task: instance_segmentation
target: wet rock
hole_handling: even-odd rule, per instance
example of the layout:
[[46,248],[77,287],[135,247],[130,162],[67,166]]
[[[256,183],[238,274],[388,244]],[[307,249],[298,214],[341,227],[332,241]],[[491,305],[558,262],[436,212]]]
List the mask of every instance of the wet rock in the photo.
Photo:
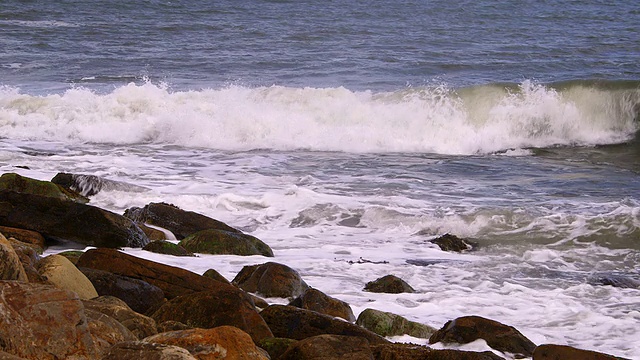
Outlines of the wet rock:
[[28,282],[28,278],[23,265],[19,257],[15,251],[11,243],[0,233],[0,280],[15,280],[23,282]]
[[365,286],[364,291],[379,293],[390,293],[394,294],[401,293],[414,293],[415,291],[410,285],[403,280],[393,275],[387,275],[383,277],[367,283]]
[[269,246],[260,240],[252,236],[242,233],[213,229],[207,229],[192,234],[180,241],[179,245],[190,251],[195,253],[214,254],[222,254],[246,256],[255,255],[260,255],[268,257],[274,257],[273,252]]
[[265,338],[258,343],[258,346],[263,349],[268,353],[272,360],[279,359],[282,354],[293,344],[299,341],[298,340],[283,338]]
[[21,228],[39,232],[46,237],[64,239],[86,245],[100,247],[142,247],[149,241],[145,234],[130,220],[124,217],[102,209],[88,205],[46,196],[27,194],[6,190],[1,190],[0,195],[0,223],[6,226]]
[[454,350],[438,350],[423,346],[412,344],[393,343],[389,344],[375,345],[370,347],[376,360],[505,360],[501,357],[489,351],[481,352],[477,352]]
[[319,335],[307,338],[291,345],[279,358],[281,360],[310,360],[314,359],[331,360],[341,360],[345,359],[356,360],[374,360],[373,354],[369,347],[369,343],[366,339],[359,337],[335,335]]
[[598,286],[611,286],[621,288],[625,288],[640,289],[640,280],[635,279],[629,276],[618,274],[597,274],[588,278],[587,281],[589,284]]
[[466,316],[449,321],[429,338],[429,343],[432,344],[439,342],[446,343],[454,343],[465,344],[480,339],[484,339],[490,347],[498,351],[511,353],[521,357],[531,357],[536,345],[514,328],[495,321],[477,316]]
[[65,257],[58,255],[50,255],[40,260],[35,266],[39,274],[45,278],[57,288],[64,289],[77,293],[80,299],[89,299],[97,297],[98,293],[89,279],[72,263]]
[[231,284],[229,281],[214,269],[207,269],[203,275],[205,277],[207,277],[213,279],[217,281],[222,282],[229,284]]
[[[36,264],[41,260],[40,253],[29,244],[24,243],[11,238],[7,239],[13,248],[20,261],[27,276],[28,282],[41,283],[45,283],[48,281],[39,274],[36,268]],[[4,265],[0,265],[0,268],[7,263],[0,261]]]
[[161,254],[177,256],[195,256],[194,254],[186,249],[182,246],[168,241],[160,240],[152,241],[143,247],[143,250]]
[[192,234],[202,230],[215,229],[239,233],[241,232],[222,222],[194,212],[183,210],[173,205],[164,203],[151,203],[142,208],[131,208],[126,210],[124,216],[125,216],[137,222],[145,223],[163,228],[170,231],[180,240]]
[[225,325],[234,326],[248,333],[256,342],[268,337],[273,337],[272,333],[262,317],[257,313],[251,300],[245,293],[232,286],[224,286],[219,289],[195,293],[177,297],[162,305],[152,316],[158,324],[167,321],[175,321],[183,323],[191,327],[204,328],[212,328]]
[[380,336],[359,326],[330,316],[307,310],[291,306],[279,305],[271,305],[262,311],[260,314],[276,337],[288,338],[297,340],[301,340],[309,337],[326,334],[353,336],[357,336],[367,339],[371,344],[380,343],[385,343],[388,341]]
[[58,173],[51,181],[51,182],[71,191],[78,193],[86,197],[94,195],[101,191],[118,191],[139,192],[148,191],[149,189],[144,187],[107,179],[94,175],[90,175],[63,173]]
[[200,360],[229,359],[242,359],[269,360],[269,358],[263,350],[258,348],[254,343],[251,337],[245,332],[235,327],[229,326],[222,326],[210,329],[193,329],[161,333],[144,339],[145,342],[178,346],[187,350],[195,357]]
[[371,309],[365,309],[358,317],[356,324],[361,326],[383,337],[403,335],[406,334],[414,337],[427,339],[437,330],[429,326],[408,320],[402,316],[387,312]]
[[76,250],[67,250],[69,251],[65,251],[58,253],[58,255],[63,256],[73,263],[75,265],[76,265],[78,260],[84,253],[84,251]]
[[533,360],[615,360],[613,359],[622,360],[622,358],[617,357],[593,351],[583,350],[568,346],[547,344],[545,345],[541,345],[536,348],[533,353]]
[[150,240],[151,242],[156,241],[166,240],[170,240],[165,232],[162,231],[155,228],[153,228],[143,223],[137,222],[136,223],[136,224],[146,235]]
[[336,317],[339,317],[348,321],[353,322],[356,320],[354,313],[348,303],[329,296],[316,289],[309,288],[302,294],[292,301],[289,305],[309,310]]
[[38,180],[21,176],[15,173],[5,173],[0,178],[0,190],[6,190],[14,192],[43,196],[65,201],[71,201],[83,203],[87,203],[88,199],[76,192],[68,190],[58,185],[51,182]]
[[446,251],[459,252],[468,251],[472,250],[477,247],[477,243],[464,239],[458,237],[447,233],[437,238],[429,241],[439,246],[441,250]]
[[42,250],[40,252],[46,248],[46,243],[44,238],[41,234],[37,232],[24,229],[10,227],[4,226],[0,226],[0,232],[7,238],[12,237],[21,242],[33,245]]
[[113,296],[122,300],[133,310],[139,313],[144,314],[150,309],[159,305],[164,299],[164,292],[160,288],[145,281],[105,271],[81,267],[80,270],[91,282],[100,296]]
[[104,296],[91,300],[87,300],[83,301],[85,308],[102,313],[116,320],[131,332],[135,336],[135,340],[144,338],[156,334],[157,332],[156,322],[151,318],[138,313],[129,308],[124,302],[114,297]]
[[28,359],[64,359],[72,357],[76,359],[94,359],[99,357],[89,328],[83,305],[75,293],[48,285],[24,283],[13,281],[0,281],[0,341],[4,351]]
[[115,344],[125,341],[133,341],[138,339],[129,330],[115,319],[100,312],[90,309],[86,309],[84,310],[88,323],[88,328],[94,340],[94,343],[99,353],[104,353]]
[[310,287],[303,281],[298,272],[285,265],[273,262],[269,262],[264,264],[248,266],[244,266],[231,282],[246,291],[259,294],[266,297],[294,298],[302,294]]
[[196,358],[192,355],[186,349],[176,346],[138,341],[133,341],[131,342],[120,342],[115,345],[103,356],[101,360],[196,360]]

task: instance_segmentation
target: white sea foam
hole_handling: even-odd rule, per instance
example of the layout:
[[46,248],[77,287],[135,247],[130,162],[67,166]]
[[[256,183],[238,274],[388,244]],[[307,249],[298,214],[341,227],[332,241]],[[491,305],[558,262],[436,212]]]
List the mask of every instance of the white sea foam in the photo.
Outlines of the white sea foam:
[[131,84],[117,88],[106,94],[98,94],[83,88],[74,88],[62,94],[34,96],[19,93],[18,89],[5,87],[0,90],[0,136],[20,139],[123,144],[147,143],[170,144],[228,150],[272,149],[279,150],[304,149],[326,151],[367,152],[411,152],[451,154],[489,153],[508,150],[508,155],[523,155],[522,148],[561,145],[589,145],[614,143],[628,140],[637,129],[634,108],[640,96],[637,92],[629,91],[623,96],[618,93],[579,87],[561,93],[526,81],[517,89],[508,90],[491,85],[472,90],[451,91],[445,88],[411,89],[389,93],[354,92],[343,88],[290,88],[277,86],[257,88],[234,86],[196,91],[172,91],[166,86],[147,83],[141,85]]

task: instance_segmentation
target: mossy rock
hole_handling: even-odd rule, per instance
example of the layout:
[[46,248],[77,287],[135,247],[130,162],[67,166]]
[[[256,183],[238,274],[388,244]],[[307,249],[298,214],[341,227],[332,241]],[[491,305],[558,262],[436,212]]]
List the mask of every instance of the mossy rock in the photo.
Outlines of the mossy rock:
[[294,339],[282,338],[265,338],[260,341],[257,345],[261,348],[267,351],[271,359],[277,359],[293,344],[297,343],[299,341]]
[[43,181],[21,176],[15,173],[5,173],[0,178],[0,190],[7,190],[27,194],[36,195],[54,198],[61,200],[72,201],[80,203],[86,203],[90,200],[78,193],[71,191],[49,181]]
[[74,265],[76,265],[78,260],[84,253],[84,251],[74,250],[63,251],[57,254],[60,255],[66,258],[71,261]]
[[269,246],[260,240],[252,236],[246,234],[214,229],[209,229],[194,233],[182,240],[179,244],[189,251],[196,253],[213,254],[222,254],[248,256],[253,255],[262,255],[268,257],[274,257],[273,252]]
[[187,250],[182,246],[168,241],[160,240],[152,241],[143,247],[143,251],[144,250],[156,253],[177,256],[195,256],[193,253]]
[[372,309],[365,309],[358,317],[356,324],[361,326],[377,334],[385,337],[402,335],[406,334],[415,337],[428,339],[437,329],[433,328],[429,326],[408,320],[402,316],[387,312],[384,312]]

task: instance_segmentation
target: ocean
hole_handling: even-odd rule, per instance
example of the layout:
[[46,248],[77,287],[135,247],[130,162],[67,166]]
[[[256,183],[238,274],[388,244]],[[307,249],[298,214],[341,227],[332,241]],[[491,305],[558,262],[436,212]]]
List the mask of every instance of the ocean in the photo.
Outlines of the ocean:
[[[101,192],[91,198],[91,204],[122,214],[126,208],[162,201],[216,218],[260,238],[274,249],[275,258],[202,255],[194,258],[172,257],[126,248],[127,253],[202,273],[212,267],[230,280],[245,266],[274,260],[296,269],[309,285],[351,304],[356,316],[367,307],[390,312],[439,328],[449,319],[477,314],[515,327],[536,344],[562,344],[640,360],[640,84],[640,8],[633,1],[472,1],[444,2],[400,0],[392,3],[276,0],[195,2],[154,0],[131,2],[91,0],[27,1],[0,1],[0,170],[47,181],[59,172],[94,175],[135,185],[129,188]],[[413,294],[376,294],[363,291],[365,283],[388,274],[398,275],[418,291]],[[442,251],[429,241],[447,232],[479,243],[475,251],[460,254]],[[479,341],[462,346],[435,344],[434,348],[489,349]],[[46,255],[75,247],[71,242],[48,248]],[[424,344],[426,340],[404,336],[393,339]]]

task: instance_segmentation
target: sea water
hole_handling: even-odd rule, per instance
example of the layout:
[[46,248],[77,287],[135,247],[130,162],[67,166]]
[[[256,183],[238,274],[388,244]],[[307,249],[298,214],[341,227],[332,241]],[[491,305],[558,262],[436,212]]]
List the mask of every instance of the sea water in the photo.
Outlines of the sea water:
[[[201,273],[212,267],[230,280],[245,266],[274,260],[296,269],[309,285],[351,304],[356,315],[367,308],[389,311],[438,328],[452,318],[477,314],[515,327],[537,344],[564,344],[630,358],[640,358],[640,289],[634,286],[640,279],[640,146],[638,139],[640,103],[640,10],[631,2],[464,2],[324,3],[300,1],[215,2],[145,1],[133,4],[78,0],[46,3],[3,1],[0,11],[0,170],[49,181],[58,171],[94,175],[131,184],[130,188],[102,191],[91,198],[91,204],[119,213],[130,207],[163,201],[219,219],[265,241],[274,251],[276,258],[202,255],[193,258],[173,257],[127,248],[124,252]],[[417,290],[414,294],[376,294],[362,291],[367,282],[388,274],[399,276]],[[479,243],[476,251],[459,254],[442,251],[429,241],[447,232]],[[481,340],[458,348],[473,350],[489,349]],[[47,254],[78,246],[65,242],[47,250]],[[626,279],[627,288],[606,285],[607,279]],[[393,340],[426,343],[424,339],[400,337]]]

